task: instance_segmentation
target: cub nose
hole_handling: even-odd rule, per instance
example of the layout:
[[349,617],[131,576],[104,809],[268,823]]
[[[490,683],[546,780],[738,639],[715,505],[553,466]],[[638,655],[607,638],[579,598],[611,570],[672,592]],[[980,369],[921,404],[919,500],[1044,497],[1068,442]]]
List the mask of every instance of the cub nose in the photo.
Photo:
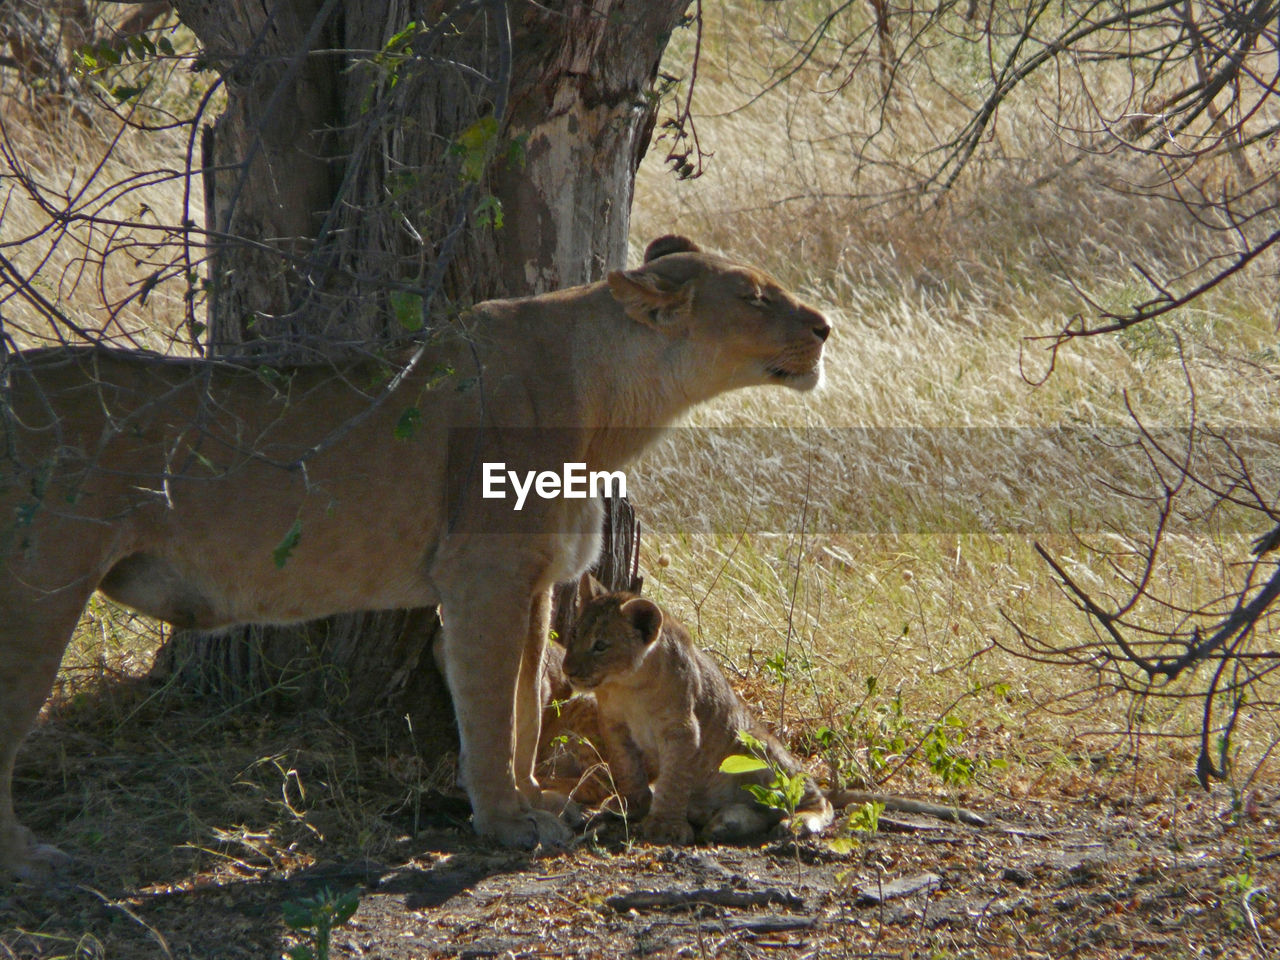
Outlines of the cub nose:
[[820,342],[825,342],[831,332],[831,328],[828,322],[820,315],[818,315],[811,330]]

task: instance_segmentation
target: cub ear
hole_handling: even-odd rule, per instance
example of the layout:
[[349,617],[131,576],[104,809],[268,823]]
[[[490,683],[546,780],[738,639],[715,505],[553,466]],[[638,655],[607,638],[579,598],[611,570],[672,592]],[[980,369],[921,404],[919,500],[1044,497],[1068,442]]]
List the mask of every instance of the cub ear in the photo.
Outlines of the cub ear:
[[606,588],[588,572],[584,572],[580,579],[578,590],[578,606],[580,610],[589,602],[608,593]]
[[611,293],[633,320],[660,329],[670,329],[689,317],[692,284],[687,281],[682,282],[664,275],[646,263],[644,267],[633,270],[609,272],[607,280]]
[[700,252],[700,247],[687,237],[675,234],[668,234],[659,237],[649,243],[644,253],[643,262],[648,263],[653,260],[670,254],[684,252]]
[[636,597],[626,601],[620,606],[619,611],[641,635],[646,644],[654,642],[659,636],[663,622],[663,614],[660,607],[652,601],[642,597]]

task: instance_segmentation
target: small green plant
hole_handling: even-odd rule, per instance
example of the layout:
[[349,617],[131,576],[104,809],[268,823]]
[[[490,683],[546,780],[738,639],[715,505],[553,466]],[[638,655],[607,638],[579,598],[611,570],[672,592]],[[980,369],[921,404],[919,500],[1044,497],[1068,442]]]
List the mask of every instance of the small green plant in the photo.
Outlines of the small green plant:
[[788,675],[788,663],[785,653],[780,652],[768,657],[764,658],[762,662],[762,669],[771,679],[775,683],[781,684],[787,681]]
[[848,816],[848,823],[850,831],[857,833],[864,833],[873,834],[879,831],[879,819],[885,808],[884,804],[880,802],[865,802]]
[[[865,678],[866,696],[835,726],[821,726],[810,735],[812,744],[823,756],[831,772],[831,780],[837,789],[846,782],[882,783],[908,763],[922,761],[948,787],[969,785],[983,772],[1008,766],[1002,758],[964,748],[968,730],[966,721],[951,711],[955,705],[934,722],[909,715],[900,690],[887,698],[883,696],[876,676],[869,676]],[[976,696],[988,689],[995,689],[998,696],[1006,695],[1007,685],[998,684],[991,688],[975,685],[968,695]]]
[[925,735],[921,743],[921,750],[930,769],[948,786],[963,786],[972,783],[976,772],[974,760],[957,752],[955,748],[964,742],[964,723],[953,715],[948,715]]
[[827,847],[833,852],[846,855],[852,853],[862,839],[878,833],[880,816],[886,807],[883,803],[870,801],[862,804],[847,815],[844,834],[827,841]]
[[1223,877],[1220,884],[1224,894],[1223,906],[1228,925],[1233,931],[1242,928],[1248,922],[1249,926],[1254,927],[1256,922],[1251,919],[1250,901],[1257,896],[1265,897],[1265,886],[1260,888],[1256,876],[1257,860],[1250,843],[1246,842],[1242,851],[1243,861],[1238,872]]
[[285,921],[290,929],[307,934],[310,938],[310,944],[300,944],[290,949],[286,955],[291,960],[329,960],[331,934],[333,930],[347,922],[354,914],[358,906],[358,892],[354,889],[341,894],[335,894],[326,887],[313,897],[285,903],[282,907]]
[[783,812],[791,824],[793,831],[797,828],[795,821],[795,812],[804,794],[806,774],[799,772],[793,775],[782,769],[768,757],[765,744],[748,732],[742,731],[738,733],[738,741],[747,748],[749,754],[733,754],[723,760],[719,769],[727,774],[742,774],[765,770],[771,771],[774,779],[768,784],[747,783],[742,786],[762,805]]

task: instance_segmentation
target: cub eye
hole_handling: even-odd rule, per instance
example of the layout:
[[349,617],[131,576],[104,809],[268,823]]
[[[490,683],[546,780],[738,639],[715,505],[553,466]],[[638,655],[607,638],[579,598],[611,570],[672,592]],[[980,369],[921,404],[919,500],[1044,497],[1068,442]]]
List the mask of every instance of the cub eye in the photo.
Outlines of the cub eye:
[[593,645],[591,649],[591,653],[602,653],[608,648],[609,644],[607,640],[602,638],[597,640]]

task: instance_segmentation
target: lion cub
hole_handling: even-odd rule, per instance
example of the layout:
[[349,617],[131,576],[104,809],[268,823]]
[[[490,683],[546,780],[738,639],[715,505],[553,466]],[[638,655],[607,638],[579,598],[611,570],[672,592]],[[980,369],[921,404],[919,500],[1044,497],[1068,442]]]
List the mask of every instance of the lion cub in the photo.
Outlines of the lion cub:
[[[802,766],[741,702],[716,664],[693,644],[686,630],[652,601],[629,593],[609,593],[588,574],[581,579],[579,617],[569,641],[562,668],[575,689],[594,694],[598,705],[602,752],[609,765],[615,786],[630,816],[644,816],[642,835],[657,842],[688,843],[697,835],[712,841],[736,840],[766,831],[782,819],[782,813],[758,803],[742,786],[748,783],[768,784],[774,775],[769,770],[730,775],[718,769],[728,755],[746,752],[737,739],[742,731],[763,743],[769,763],[793,776]],[[834,819],[832,805],[811,781],[806,779],[804,794],[796,812],[805,832],[818,833]]]

